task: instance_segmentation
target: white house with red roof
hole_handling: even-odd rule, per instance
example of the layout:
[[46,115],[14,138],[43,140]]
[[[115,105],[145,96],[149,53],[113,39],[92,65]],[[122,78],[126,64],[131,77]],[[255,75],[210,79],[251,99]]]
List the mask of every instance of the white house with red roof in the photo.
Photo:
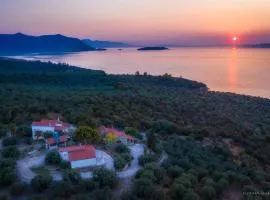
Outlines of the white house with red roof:
[[39,121],[33,121],[32,124],[32,138],[35,140],[40,138],[37,137],[37,133],[43,133],[48,132],[52,133],[55,132],[59,132],[68,133],[74,130],[74,126],[68,123],[60,121],[59,117],[57,120],[49,120],[43,119]]
[[91,145],[83,145],[79,146],[71,146],[57,149],[60,154],[62,159],[70,162],[72,170],[73,169],[84,168],[93,167],[97,165],[96,151],[94,147]]
[[135,143],[136,139],[132,136],[128,135],[123,131],[117,130],[119,129],[111,128],[106,128],[105,126],[101,126],[99,129],[101,135],[103,136],[107,136],[108,134],[112,134],[116,136],[117,136],[117,142],[120,143],[127,144],[131,143]]

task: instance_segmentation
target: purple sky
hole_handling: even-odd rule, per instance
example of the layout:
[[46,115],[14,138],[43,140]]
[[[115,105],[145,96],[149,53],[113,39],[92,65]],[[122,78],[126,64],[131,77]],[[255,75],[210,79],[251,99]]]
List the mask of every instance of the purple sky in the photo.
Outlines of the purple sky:
[[169,44],[173,45],[190,44],[223,44],[230,43],[233,36],[239,36],[239,43],[249,43],[270,42],[270,0],[225,0],[221,1],[217,0],[75,0],[1,0],[0,5],[0,33],[12,33],[21,32],[33,35],[52,34],[59,33],[70,36],[95,39],[121,41],[137,44]]

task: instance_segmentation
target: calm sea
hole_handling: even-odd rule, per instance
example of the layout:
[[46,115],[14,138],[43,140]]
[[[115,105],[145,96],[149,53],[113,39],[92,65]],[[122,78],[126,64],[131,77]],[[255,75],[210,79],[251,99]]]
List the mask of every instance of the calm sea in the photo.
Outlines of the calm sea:
[[146,72],[153,75],[160,75],[166,73],[172,74],[173,76],[182,77],[203,82],[207,84],[210,90],[231,92],[256,96],[260,96],[270,98],[270,49],[241,49],[219,48],[173,48],[166,51],[138,51],[135,49],[125,49],[121,50],[115,49],[108,49],[107,51],[89,52],[76,53],[72,54],[52,55],[16,56],[19,58],[58,62],[64,62],[73,65],[94,69],[101,69],[108,73],[119,74],[128,73],[133,74],[137,71],[142,73]]

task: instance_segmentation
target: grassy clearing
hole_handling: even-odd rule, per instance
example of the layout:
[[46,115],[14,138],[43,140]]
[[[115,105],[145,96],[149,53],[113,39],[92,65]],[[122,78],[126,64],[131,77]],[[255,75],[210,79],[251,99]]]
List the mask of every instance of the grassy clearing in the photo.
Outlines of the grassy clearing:
[[45,167],[32,167],[31,170],[35,173],[39,175],[50,175],[50,173],[49,169],[48,169]]

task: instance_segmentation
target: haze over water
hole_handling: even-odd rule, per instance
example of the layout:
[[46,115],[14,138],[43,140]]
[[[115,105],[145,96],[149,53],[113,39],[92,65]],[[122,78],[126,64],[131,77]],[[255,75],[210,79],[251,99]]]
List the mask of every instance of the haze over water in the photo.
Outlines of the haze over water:
[[26,59],[36,59],[45,61],[62,62],[77,66],[94,69],[101,69],[108,73],[119,74],[127,73],[134,74],[137,70],[141,73],[146,72],[153,75],[160,75],[168,73],[178,77],[181,76],[190,79],[200,81],[206,83],[210,90],[229,92],[265,97],[270,98],[270,49],[241,49],[219,48],[173,48],[167,51],[157,51],[141,52],[134,49],[125,49],[121,51],[113,48],[103,52],[85,52],[72,54],[56,55],[48,55],[22,56]]

